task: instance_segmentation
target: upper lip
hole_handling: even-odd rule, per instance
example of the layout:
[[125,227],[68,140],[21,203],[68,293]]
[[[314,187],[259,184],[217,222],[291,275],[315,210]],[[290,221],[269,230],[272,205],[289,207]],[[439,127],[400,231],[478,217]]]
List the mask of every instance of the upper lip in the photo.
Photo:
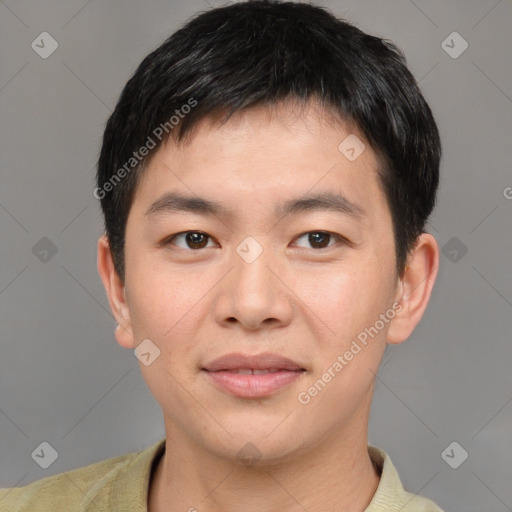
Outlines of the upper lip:
[[294,371],[305,370],[300,365],[288,358],[272,353],[265,353],[257,355],[247,355],[239,353],[232,353],[220,357],[206,364],[202,369],[212,372],[224,370],[245,369],[256,369],[260,370],[269,369],[281,369]]

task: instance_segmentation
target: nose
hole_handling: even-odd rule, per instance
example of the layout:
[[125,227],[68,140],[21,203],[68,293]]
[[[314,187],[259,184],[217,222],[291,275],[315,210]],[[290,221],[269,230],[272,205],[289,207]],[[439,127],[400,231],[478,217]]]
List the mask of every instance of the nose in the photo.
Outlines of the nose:
[[267,329],[286,326],[290,323],[292,316],[292,302],[293,293],[285,284],[277,261],[270,251],[264,251],[252,262],[247,261],[236,252],[233,256],[230,263],[233,268],[222,282],[219,288],[219,295],[216,300],[214,313],[216,321],[224,327],[236,324],[242,329],[249,330]]

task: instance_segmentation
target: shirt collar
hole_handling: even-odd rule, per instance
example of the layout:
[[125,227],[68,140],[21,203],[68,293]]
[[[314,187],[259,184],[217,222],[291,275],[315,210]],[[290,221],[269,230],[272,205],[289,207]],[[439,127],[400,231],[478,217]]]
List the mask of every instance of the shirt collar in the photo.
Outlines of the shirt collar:
[[[150,478],[159,461],[165,452],[165,445],[166,439],[164,438],[148,448],[134,455],[132,460],[125,466],[113,484],[109,500],[109,509],[122,511],[147,512],[147,506]],[[380,475],[380,481],[375,493],[365,512],[378,512],[384,510],[393,510],[398,503],[403,503],[404,490],[396,469],[386,452],[376,447],[369,445],[368,452],[376,470]]]
[[368,445],[368,452],[376,470],[380,475],[380,480],[376,491],[368,506],[364,512],[376,512],[402,510],[408,504],[407,497],[408,493],[405,492],[397,471],[386,452],[374,446]]
[[148,495],[150,479],[154,470],[165,451],[165,443],[166,439],[164,438],[148,448],[134,455],[133,459],[126,465],[118,476],[113,484],[109,500],[109,510],[115,510],[121,512],[147,512]]

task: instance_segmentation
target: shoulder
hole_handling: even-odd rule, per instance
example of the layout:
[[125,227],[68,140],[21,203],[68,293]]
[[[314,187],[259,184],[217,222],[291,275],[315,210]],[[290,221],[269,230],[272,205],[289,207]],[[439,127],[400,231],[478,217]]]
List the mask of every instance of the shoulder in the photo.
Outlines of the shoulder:
[[108,494],[112,484],[138,454],[130,453],[101,461],[90,465],[43,478],[25,486],[12,488],[0,489],[0,512],[53,512],[57,510],[65,510],[71,512],[78,512],[85,511],[92,502],[98,510],[107,510]]
[[369,446],[368,451],[371,459],[375,467],[380,474],[380,481],[376,492],[373,498],[365,512],[444,512],[431,500],[422,496],[408,492],[404,489],[397,471],[386,452],[373,446]]
[[435,503],[431,500],[425,497],[404,491],[405,504],[401,512],[443,512],[443,510]]

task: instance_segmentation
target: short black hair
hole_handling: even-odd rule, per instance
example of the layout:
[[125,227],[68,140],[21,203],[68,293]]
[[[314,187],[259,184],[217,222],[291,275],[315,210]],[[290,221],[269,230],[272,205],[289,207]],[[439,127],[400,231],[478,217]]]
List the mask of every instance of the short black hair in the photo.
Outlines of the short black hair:
[[410,250],[414,247],[436,202],[441,154],[441,142],[433,115],[406,63],[405,54],[391,42],[365,33],[345,20],[337,18],[324,8],[307,3],[253,0],[200,12],[145,57],[124,87],[114,111],[106,123],[97,169],[95,196],[100,199],[108,238],[116,271],[124,283],[125,276],[124,242],[126,225],[136,186],[151,157],[170,136],[178,144],[203,118],[224,116],[224,122],[235,112],[257,106],[269,106],[289,99],[305,104],[315,98],[332,115],[358,128],[379,158],[378,180],[386,198],[393,222],[397,274],[402,277]]

